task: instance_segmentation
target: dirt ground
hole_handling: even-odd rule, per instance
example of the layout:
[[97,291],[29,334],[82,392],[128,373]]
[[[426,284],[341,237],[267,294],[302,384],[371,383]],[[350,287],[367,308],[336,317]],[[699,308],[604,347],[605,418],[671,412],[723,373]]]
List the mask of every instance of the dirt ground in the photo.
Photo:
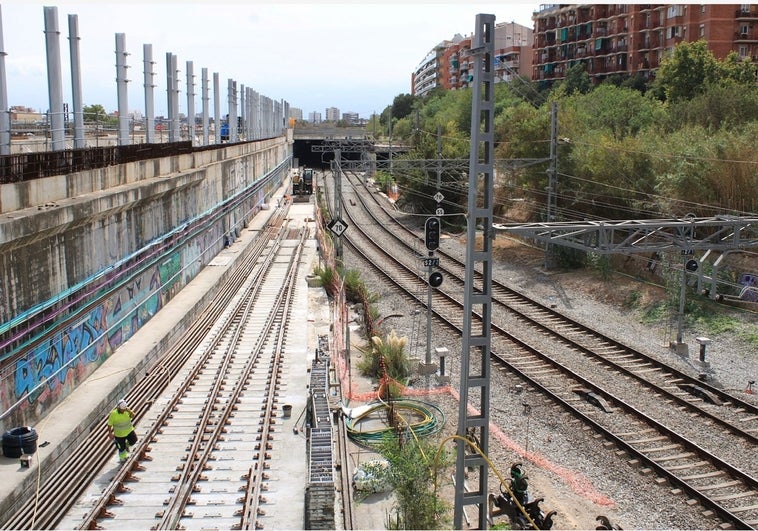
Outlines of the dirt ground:
[[[610,278],[602,278],[600,271],[584,269],[567,270],[557,269],[551,271],[551,277],[567,288],[581,292],[599,302],[622,308],[634,302],[637,307],[646,307],[666,299],[665,289],[662,285],[663,279],[654,272],[647,269],[647,258],[640,256],[614,258],[612,266],[615,271]],[[529,246],[520,241],[505,237],[498,237],[493,247],[494,259],[506,261],[512,264],[538,270],[544,268],[545,253],[543,249]],[[465,237],[460,242],[465,245]]]

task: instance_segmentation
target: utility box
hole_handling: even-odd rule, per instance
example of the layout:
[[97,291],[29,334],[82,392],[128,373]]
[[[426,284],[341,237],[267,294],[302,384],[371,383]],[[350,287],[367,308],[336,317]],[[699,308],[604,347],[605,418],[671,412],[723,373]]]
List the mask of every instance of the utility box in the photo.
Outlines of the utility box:
[[435,354],[439,360],[440,372],[440,376],[445,376],[446,368],[446,359],[450,351],[445,347],[435,347]]
[[700,344],[699,361],[705,364],[706,358],[706,347],[711,341],[711,339],[706,337],[695,337],[696,341]]

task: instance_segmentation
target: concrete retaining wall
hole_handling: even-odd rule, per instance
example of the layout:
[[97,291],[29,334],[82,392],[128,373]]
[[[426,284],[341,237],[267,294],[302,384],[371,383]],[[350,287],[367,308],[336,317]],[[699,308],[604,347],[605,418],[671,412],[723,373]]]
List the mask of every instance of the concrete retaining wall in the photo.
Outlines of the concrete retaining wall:
[[[14,341],[0,353],[0,409],[3,427],[33,423],[64,398],[202,269],[241,229],[269,197],[278,181],[220,212],[217,206],[254,188],[257,182],[291,158],[292,144],[285,137],[263,141],[223,146],[217,149],[0,186],[0,339]],[[133,266],[134,256],[149,256],[152,247],[216,209],[214,222],[178,246],[168,248],[153,265],[94,305],[91,293],[85,298],[89,306],[76,325],[57,326],[56,319],[70,318],[71,308],[51,318],[67,301],[78,300],[89,286],[99,286],[100,278],[119,274],[119,267]],[[47,315],[43,327],[29,325]]]

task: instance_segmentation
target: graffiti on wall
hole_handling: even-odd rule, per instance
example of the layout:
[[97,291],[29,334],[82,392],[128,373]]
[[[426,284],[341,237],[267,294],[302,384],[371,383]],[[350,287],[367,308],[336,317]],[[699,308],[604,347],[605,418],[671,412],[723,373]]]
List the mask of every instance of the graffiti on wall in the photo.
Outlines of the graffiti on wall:
[[58,401],[102,364],[111,354],[162,308],[169,298],[168,294],[181,278],[181,253],[174,253],[138,278],[122,287],[89,312],[84,319],[55,333],[26,356],[16,361],[11,393],[3,392],[3,405],[6,409],[23,398],[19,412],[23,417],[24,410],[33,407],[37,414]]

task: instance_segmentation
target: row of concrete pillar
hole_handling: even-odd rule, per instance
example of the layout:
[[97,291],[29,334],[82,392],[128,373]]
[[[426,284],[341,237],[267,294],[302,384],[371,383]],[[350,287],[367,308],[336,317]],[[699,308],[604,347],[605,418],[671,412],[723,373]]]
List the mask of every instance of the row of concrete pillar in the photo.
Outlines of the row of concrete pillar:
[[[238,92],[236,80],[228,79],[227,101],[228,105],[228,133],[221,135],[221,102],[219,73],[213,72],[214,126],[213,144],[225,141],[257,140],[281,135],[285,127],[290,105],[284,100],[276,101],[259,94],[251,88],[241,85]],[[60,51],[57,7],[44,6],[44,15],[48,78],[49,110],[48,126],[53,150],[66,150],[62,74]],[[78,15],[68,15],[70,50],[74,141],[73,148],[85,148],[85,143],[79,46]],[[189,140],[200,145],[210,145],[209,80],[207,67],[201,70],[202,135],[195,140],[195,81],[193,61],[186,61],[187,122]],[[129,112],[127,91],[128,69],[125,33],[116,33],[115,39],[118,124],[117,145],[128,145],[132,143],[129,128]],[[166,55],[168,119],[168,141],[181,141],[181,123],[179,115],[179,73],[177,56],[168,51]],[[152,144],[156,141],[154,102],[155,77],[152,44],[143,44],[145,115],[145,141]],[[0,11],[0,155],[10,154],[11,130],[5,63],[5,53],[2,29],[2,15]]]

